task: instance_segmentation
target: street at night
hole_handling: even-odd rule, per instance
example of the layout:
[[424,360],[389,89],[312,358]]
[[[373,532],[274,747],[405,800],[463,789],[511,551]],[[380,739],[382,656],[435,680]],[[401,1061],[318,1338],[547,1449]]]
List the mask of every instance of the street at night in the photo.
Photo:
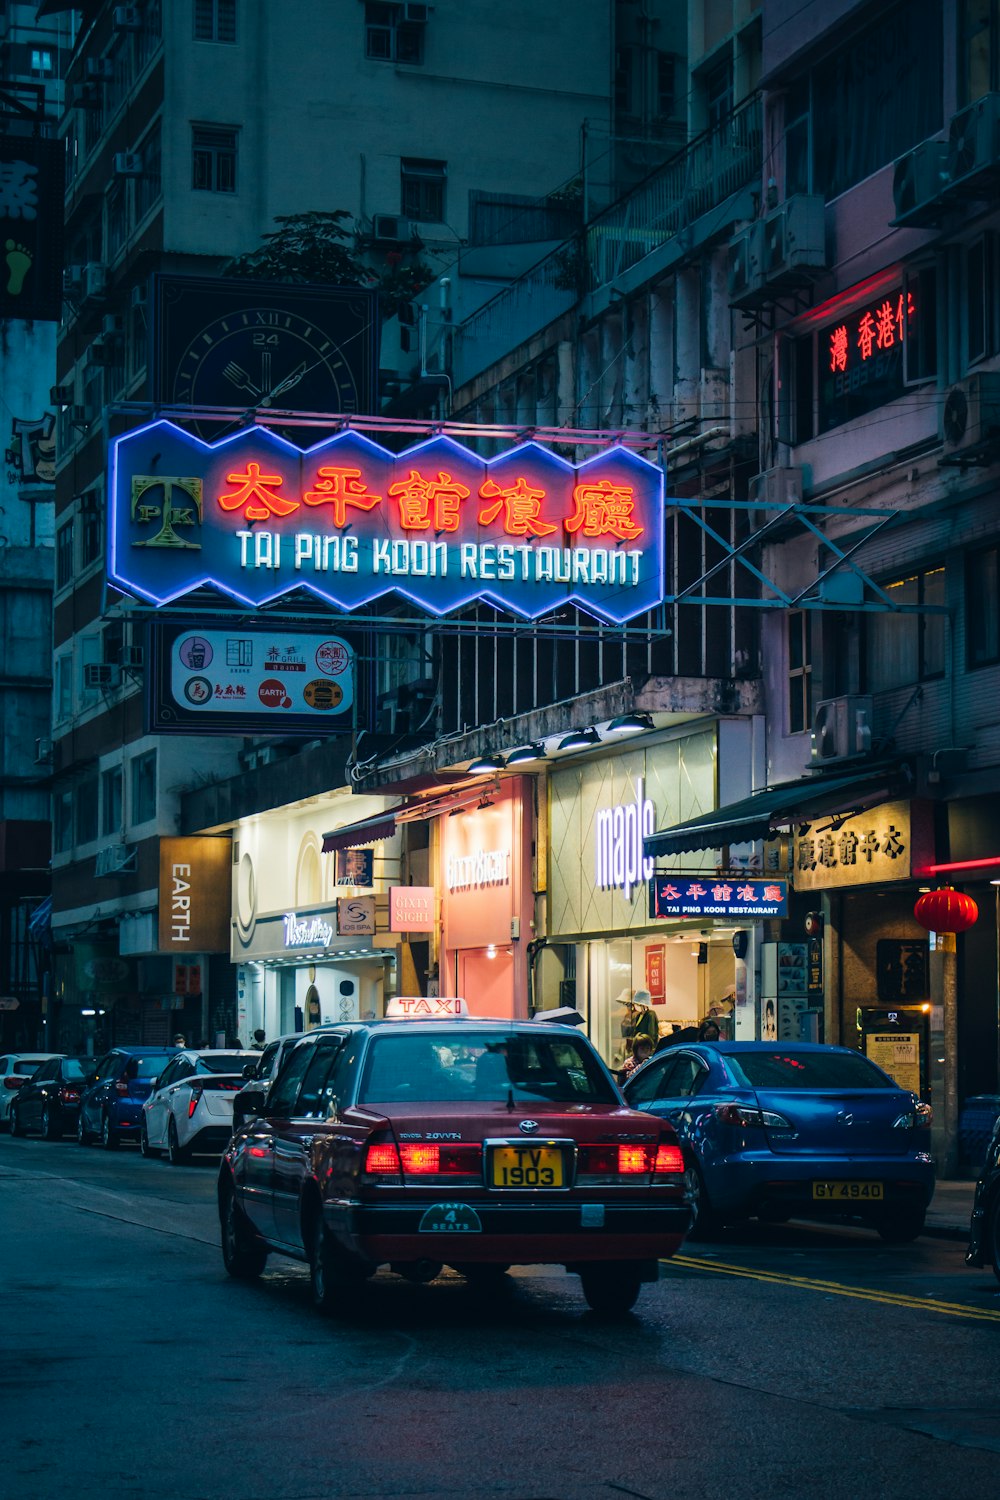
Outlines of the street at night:
[[242,1285],[226,1277],[219,1249],[214,1163],[180,1167],[142,1160],[132,1145],[115,1152],[0,1137],[3,1198],[4,1491],[19,1500],[116,1495],[297,1500],[504,1496],[512,1500],[747,1496],[892,1497],[992,1494],[1000,1436],[996,1400],[1000,1290],[990,1272],[966,1270],[962,1242],[929,1236],[892,1248],[865,1229],[750,1225],[705,1244],[688,1243],[623,1320],[605,1321],[588,1311],[576,1278],[555,1267],[513,1271],[500,1295],[479,1296],[452,1272],[421,1288],[383,1270],[330,1319],[312,1310],[306,1267],[274,1256],[260,1282]]

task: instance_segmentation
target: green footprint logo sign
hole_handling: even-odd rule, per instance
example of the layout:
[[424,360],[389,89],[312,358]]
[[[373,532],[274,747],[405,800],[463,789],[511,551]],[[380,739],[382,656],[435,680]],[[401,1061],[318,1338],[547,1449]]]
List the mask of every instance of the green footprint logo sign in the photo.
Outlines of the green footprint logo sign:
[[6,291],[10,296],[16,296],[21,293],[26,278],[33,264],[33,256],[24,245],[19,244],[11,238],[6,243],[6,262],[9,274]]

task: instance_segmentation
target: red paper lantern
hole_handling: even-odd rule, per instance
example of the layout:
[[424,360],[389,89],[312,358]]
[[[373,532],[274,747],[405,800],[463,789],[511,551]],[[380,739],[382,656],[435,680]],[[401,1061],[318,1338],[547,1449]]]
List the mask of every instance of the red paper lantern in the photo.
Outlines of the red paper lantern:
[[977,903],[969,896],[950,887],[944,887],[921,895],[914,907],[914,916],[917,922],[928,931],[939,933],[961,933],[972,927],[978,919],[979,913]]

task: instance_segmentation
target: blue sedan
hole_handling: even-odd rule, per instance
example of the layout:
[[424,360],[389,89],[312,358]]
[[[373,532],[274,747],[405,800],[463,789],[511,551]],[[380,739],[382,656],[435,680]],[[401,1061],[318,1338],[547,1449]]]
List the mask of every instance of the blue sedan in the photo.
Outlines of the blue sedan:
[[930,1150],[931,1109],[862,1054],[850,1048],[801,1043],[723,1042],[677,1045],[660,1052],[633,1074],[623,1090],[629,1105],[671,1122],[684,1152],[687,1189],[693,1212],[691,1236],[706,1235],[725,1223],[753,1217],[780,1223],[790,1218],[859,1219],[871,1225],[889,1243],[905,1243],[919,1236],[934,1189],[934,1165]]

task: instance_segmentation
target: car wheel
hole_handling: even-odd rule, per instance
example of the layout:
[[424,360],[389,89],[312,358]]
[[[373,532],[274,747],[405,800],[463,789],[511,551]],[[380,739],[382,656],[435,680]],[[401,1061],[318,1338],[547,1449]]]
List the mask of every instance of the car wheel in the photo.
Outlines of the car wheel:
[[82,1109],[78,1115],[76,1137],[77,1143],[82,1146],[88,1145],[91,1139],[91,1135],[85,1125]]
[[721,1221],[713,1208],[700,1170],[694,1163],[690,1163],[685,1170],[684,1178],[686,1195],[689,1201],[692,1217],[687,1238],[693,1240],[703,1240],[711,1237],[721,1226]]
[[191,1153],[189,1148],[182,1147],[180,1144],[175,1121],[171,1117],[168,1127],[167,1153],[169,1162],[173,1166],[183,1165],[189,1162]]
[[120,1138],[111,1121],[109,1114],[105,1111],[102,1115],[100,1137],[102,1148],[109,1151],[117,1150],[120,1143]]
[[12,1105],[10,1111],[10,1134],[14,1137],[20,1137],[25,1134],[19,1116],[16,1106]]
[[1000,1282],[1000,1191],[994,1194],[989,1211],[989,1240],[991,1256],[991,1264],[995,1276]]
[[596,1313],[607,1316],[620,1316],[630,1311],[637,1300],[642,1283],[639,1272],[625,1263],[605,1263],[583,1268],[580,1273],[583,1293],[590,1308]]
[[60,1138],[61,1132],[58,1114],[52,1111],[47,1103],[43,1108],[42,1117],[42,1132],[46,1140],[54,1140]]
[[891,1244],[903,1244],[912,1242],[922,1233],[925,1221],[925,1210],[915,1211],[904,1211],[876,1222],[877,1232],[884,1242]]
[[140,1139],[139,1143],[141,1156],[149,1160],[155,1153],[149,1142],[146,1120],[143,1118],[140,1127]]
[[225,1191],[220,1216],[223,1260],[228,1274],[235,1279],[250,1280],[260,1276],[266,1263],[268,1251],[253,1233],[244,1215],[237,1205],[235,1192],[231,1186]]

